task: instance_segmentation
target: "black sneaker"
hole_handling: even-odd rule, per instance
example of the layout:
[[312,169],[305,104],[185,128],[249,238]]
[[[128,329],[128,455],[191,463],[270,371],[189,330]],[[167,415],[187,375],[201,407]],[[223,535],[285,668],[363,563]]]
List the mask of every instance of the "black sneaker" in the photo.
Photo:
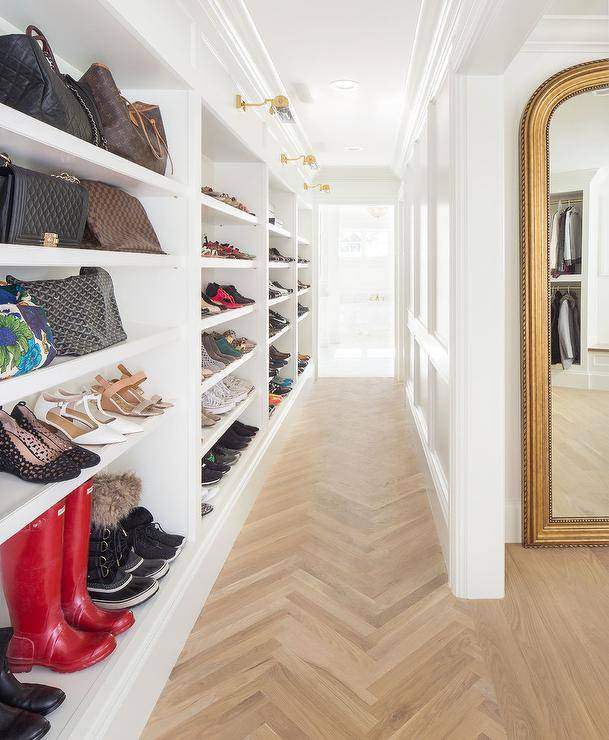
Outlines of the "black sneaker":
[[233,423],[231,428],[238,434],[245,436],[253,437],[260,430],[257,427],[245,424],[238,420]]
[[220,481],[224,474],[224,473],[211,469],[206,466],[202,467],[202,485],[212,485]]
[[208,469],[222,473],[227,473],[230,469],[230,465],[219,461],[216,456],[211,450],[202,458],[202,464]]
[[169,570],[169,565],[165,560],[159,559],[151,559],[147,560],[136,554],[133,550],[130,550],[122,567],[124,571],[138,577],[154,578],[156,580],[160,580]]
[[291,357],[291,353],[287,352],[282,352],[277,349],[274,345],[270,345],[269,350],[269,354],[273,359],[280,360],[286,360]]
[[147,560],[163,560],[167,562],[172,562],[179,555],[181,548],[176,548],[164,545],[152,536],[148,534],[146,525],[132,526],[127,517],[120,522],[127,535],[129,545],[134,551],[138,555]]
[[232,449],[242,450],[246,448],[250,441],[250,437],[241,436],[230,429],[218,440],[222,445]]
[[229,457],[231,460],[231,464],[237,461],[241,457],[241,452],[236,450],[231,450],[218,443],[212,448],[215,454],[220,455],[228,459]]
[[183,544],[185,540],[184,536],[165,532],[159,523],[155,522],[152,513],[144,507],[140,506],[131,510],[129,514],[123,521],[126,530],[131,529],[137,526],[144,526],[148,537],[157,541],[166,546],[174,548],[180,548]]
[[239,293],[234,285],[225,285],[221,286],[224,290],[226,292],[234,298],[237,303],[249,305],[254,304],[255,300],[245,297]]

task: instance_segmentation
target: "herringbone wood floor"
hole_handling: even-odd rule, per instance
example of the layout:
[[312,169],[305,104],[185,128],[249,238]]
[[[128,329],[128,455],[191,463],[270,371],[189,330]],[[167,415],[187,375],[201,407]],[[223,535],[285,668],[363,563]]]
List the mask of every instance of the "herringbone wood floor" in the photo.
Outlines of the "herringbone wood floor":
[[193,630],[143,735],[146,740],[198,738],[290,738],[369,738],[505,738],[494,692],[470,616],[451,594],[427,498],[428,481],[413,422],[404,406],[402,389],[390,379],[322,379],[297,413],[284,453],[273,469]]

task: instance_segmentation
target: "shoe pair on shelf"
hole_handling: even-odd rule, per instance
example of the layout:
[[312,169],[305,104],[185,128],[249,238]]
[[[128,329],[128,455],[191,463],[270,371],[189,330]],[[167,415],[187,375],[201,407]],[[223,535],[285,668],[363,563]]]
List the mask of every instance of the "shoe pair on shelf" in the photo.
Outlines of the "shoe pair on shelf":
[[276,262],[288,262],[286,263],[294,262],[294,258],[286,256],[279,252],[277,248],[273,247],[269,249],[269,261]]
[[304,354],[298,354],[298,373],[299,375],[305,370],[309,363],[310,359],[310,355]]
[[251,215],[255,215],[241,202],[233,196],[215,190],[209,186],[205,186],[200,189],[202,193]]
[[254,390],[254,386],[249,382],[230,375],[213,386],[201,395],[202,426],[207,427],[212,426],[219,420],[219,416],[229,412],[235,408],[237,404],[245,400]]
[[309,264],[310,261],[307,259],[299,256],[297,261],[298,261],[299,264]]
[[204,303],[209,305],[204,306],[206,308],[214,306],[222,310],[226,310],[242,308],[248,305],[253,305],[255,301],[240,294],[236,289],[234,285],[220,285],[216,283],[209,283],[201,296],[201,308],[203,313]]
[[273,281],[269,284],[271,288],[277,291],[282,295],[287,295],[293,293],[293,289],[284,287],[277,281]]
[[309,312],[309,308],[299,303],[298,302],[297,307],[298,316],[302,316]]
[[141,480],[132,473],[98,475],[94,480],[93,500],[88,558],[87,589],[93,603],[111,611],[122,610],[144,603],[159,590],[158,581],[169,572],[170,565],[180,553],[185,539],[182,535],[169,534],[156,522],[148,509],[138,505],[141,497]]
[[202,468],[203,502],[208,503],[218,491],[207,488],[219,482],[237,461],[240,455],[248,446],[258,431],[257,427],[244,424],[239,421],[235,421],[212,448],[202,457]]
[[205,238],[201,248],[201,257],[217,257],[230,259],[253,260],[255,259],[255,255],[242,251],[238,248],[228,243],[220,243],[216,241],[212,242]]
[[273,310],[269,309],[269,337],[273,336],[290,324],[289,320]]
[[278,298],[283,296],[285,294],[273,288],[274,287],[269,286],[268,293],[269,299],[273,299]]
[[269,350],[269,367],[270,371],[277,370],[283,367],[288,364],[288,361],[292,354],[288,353],[279,351],[274,345],[270,345]]
[[0,629],[0,737],[15,740],[29,740],[42,738],[52,727],[45,717],[62,704],[66,697],[65,693],[60,689],[40,684],[20,683],[9,669],[6,653],[13,634],[12,628],[8,627]]
[[298,283],[298,288],[299,290],[303,290],[307,289],[311,287],[310,284],[307,284],[299,280]]
[[229,364],[251,352],[256,347],[256,343],[244,337],[238,337],[234,331],[229,330],[221,334],[216,332],[202,333],[201,359],[202,372],[202,380],[211,376],[215,373],[224,370]]

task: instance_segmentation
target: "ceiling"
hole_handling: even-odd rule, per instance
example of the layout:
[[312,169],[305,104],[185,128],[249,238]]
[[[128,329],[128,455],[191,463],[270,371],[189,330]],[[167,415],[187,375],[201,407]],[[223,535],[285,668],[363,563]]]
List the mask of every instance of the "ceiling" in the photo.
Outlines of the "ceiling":
[[[390,166],[394,156],[408,65],[415,32],[420,0],[384,0],[380,3],[369,0],[311,0],[305,3],[294,0],[244,0],[287,92],[291,105],[307,135],[313,152],[322,166]],[[356,92],[336,92],[328,86],[336,79],[354,79],[362,85]],[[364,151],[352,152],[344,150],[349,145],[362,146]]]

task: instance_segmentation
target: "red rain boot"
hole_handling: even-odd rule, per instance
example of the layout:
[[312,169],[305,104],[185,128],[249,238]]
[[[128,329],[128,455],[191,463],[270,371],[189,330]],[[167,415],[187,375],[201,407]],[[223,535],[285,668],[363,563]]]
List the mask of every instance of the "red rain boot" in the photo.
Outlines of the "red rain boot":
[[0,563],[4,592],[14,632],[7,653],[10,670],[14,672],[30,671],[33,665],[41,665],[60,672],[72,672],[91,666],[109,655],[116,647],[115,637],[108,633],[94,633],[78,631],[68,625],[61,610],[60,601],[65,501],[60,501],[27,526],[7,540],[0,548]]
[[92,481],[90,480],[76,488],[65,500],[66,508],[65,516],[63,562],[61,592],[61,606],[67,622],[74,627],[88,632],[109,632],[115,635],[123,632],[130,628],[135,622],[133,614],[130,610],[111,611],[98,608],[91,600],[86,585],[91,516],[91,503]]

